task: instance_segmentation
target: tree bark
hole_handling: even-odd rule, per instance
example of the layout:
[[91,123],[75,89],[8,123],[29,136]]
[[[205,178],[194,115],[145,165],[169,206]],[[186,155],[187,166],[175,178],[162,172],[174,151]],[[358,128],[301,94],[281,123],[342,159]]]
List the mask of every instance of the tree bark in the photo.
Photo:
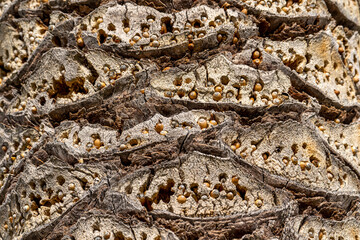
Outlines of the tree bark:
[[49,240],[111,240],[252,239],[328,239],[333,240],[360,239],[360,93],[359,77],[360,71],[360,0],[299,0],[259,1],[249,0],[173,1],[25,0],[2,0],[0,7],[0,239]]

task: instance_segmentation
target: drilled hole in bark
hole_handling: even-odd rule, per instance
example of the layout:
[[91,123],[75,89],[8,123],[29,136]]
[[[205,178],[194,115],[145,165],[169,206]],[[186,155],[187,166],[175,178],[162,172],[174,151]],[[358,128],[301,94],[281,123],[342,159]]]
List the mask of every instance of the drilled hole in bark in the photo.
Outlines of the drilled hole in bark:
[[161,19],[161,32],[160,30],[161,34],[163,34],[168,32],[172,32],[173,28],[172,26],[171,19],[169,17],[165,17]]
[[242,199],[244,200],[245,198],[246,193],[247,189],[245,187],[241,186],[238,184],[236,185],[236,189]]
[[170,179],[169,178],[166,185],[163,185],[159,186],[159,190],[157,194],[154,199],[154,203],[158,204],[161,200],[165,203],[169,203],[170,201],[170,197],[175,193],[172,189],[172,188],[175,184],[174,180]]
[[105,43],[106,39],[107,39],[107,35],[104,30],[100,29],[98,32],[98,40],[99,44],[101,44]]

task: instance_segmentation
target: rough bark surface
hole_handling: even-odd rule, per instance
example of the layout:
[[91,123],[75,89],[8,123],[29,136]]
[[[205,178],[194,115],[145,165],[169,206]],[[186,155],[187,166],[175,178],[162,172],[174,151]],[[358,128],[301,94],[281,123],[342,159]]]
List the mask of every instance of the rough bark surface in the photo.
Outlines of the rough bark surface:
[[247,239],[286,240],[299,239],[360,240],[360,82],[360,15],[359,0],[181,0],[131,0],[113,1],[87,0],[0,0],[0,240],[49,240],[116,240]]

